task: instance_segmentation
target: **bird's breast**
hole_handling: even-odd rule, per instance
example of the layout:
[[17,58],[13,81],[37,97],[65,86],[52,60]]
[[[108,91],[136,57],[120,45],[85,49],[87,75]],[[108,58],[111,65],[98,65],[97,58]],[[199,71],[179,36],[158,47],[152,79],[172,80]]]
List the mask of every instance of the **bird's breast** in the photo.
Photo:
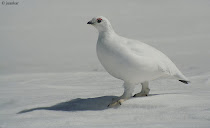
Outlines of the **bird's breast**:
[[98,58],[101,63],[107,72],[113,76],[120,79],[119,73],[120,74],[118,70],[119,70],[119,57],[117,60],[116,53],[118,51],[114,51],[117,50],[113,47],[112,47],[108,44],[104,42],[99,42],[98,40],[96,49]]
[[128,77],[131,77],[136,74],[138,73],[134,73],[137,71],[134,62],[130,61],[131,60],[131,56],[128,55],[128,51],[127,53],[126,50],[123,46],[119,44],[121,42],[111,42],[113,41],[105,42],[101,41],[103,42],[98,41],[97,44],[97,55],[99,60],[107,72],[116,78],[124,80],[129,79],[131,79]]

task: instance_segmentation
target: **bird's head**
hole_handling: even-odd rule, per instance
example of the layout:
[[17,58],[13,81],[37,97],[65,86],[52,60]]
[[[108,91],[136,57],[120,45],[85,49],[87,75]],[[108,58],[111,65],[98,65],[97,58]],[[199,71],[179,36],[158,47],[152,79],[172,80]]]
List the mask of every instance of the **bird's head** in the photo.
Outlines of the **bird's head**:
[[112,27],[109,21],[109,20],[102,16],[100,16],[92,18],[92,20],[90,20],[87,24],[93,25],[99,32],[108,31],[113,31]]

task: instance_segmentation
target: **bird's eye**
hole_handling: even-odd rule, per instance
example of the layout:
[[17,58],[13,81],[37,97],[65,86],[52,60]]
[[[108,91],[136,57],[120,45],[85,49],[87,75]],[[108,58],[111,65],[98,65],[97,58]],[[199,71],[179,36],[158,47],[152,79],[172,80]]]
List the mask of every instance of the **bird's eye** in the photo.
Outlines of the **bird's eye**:
[[99,23],[103,20],[100,18],[98,18],[97,21]]

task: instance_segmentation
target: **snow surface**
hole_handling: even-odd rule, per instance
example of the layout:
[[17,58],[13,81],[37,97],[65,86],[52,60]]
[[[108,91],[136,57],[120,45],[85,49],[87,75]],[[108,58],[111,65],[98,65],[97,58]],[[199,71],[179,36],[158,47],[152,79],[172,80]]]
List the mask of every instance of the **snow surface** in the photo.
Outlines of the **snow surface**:
[[[209,0],[193,0],[167,1],[165,0],[153,1],[79,1],[38,1],[20,1],[19,6],[4,6],[0,5],[0,76],[0,128],[72,128],[125,127],[166,128],[170,127],[177,128],[210,128],[210,80],[210,33]],[[97,59],[95,49],[97,35],[97,31],[92,27],[86,24],[91,18],[99,15],[103,15],[110,19],[115,31],[120,35],[130,38],[137,39],[150,45],[160,50],[168,56],[186,76],[193,82],[187,86],[178,81],[167,79],[163,79],[150,82],[151,95],[147,97],[133,98],[125,102],[118,108],[106,108],[113,97],[119,96],[123,93],[122,82],[112,77],[102,69]],[[141,90],[141,86],[136,86],[135,93]]]
[[[27,74],[5,75],[0,77],[1,88],[0,93],[0,128],[41,128],[49,127],[53,128],[82,127],[134,127],[181,127],[185,128],[200,127],[210,127],[210,88],[209,73],[199,75],[190,77],[193,83],[187,86],[177,81],[171,80],[158,80],[151,83],[151,95],[147,97],[133,98],[125,102],[118,108],[107,108],[107,106],[115,96],[119,96],[123,93],[122,82],[113,78],[105,72],[78,72],[76,73],[65,73],[43,74]],[[136,92],[141,90],[140,86],[137,86]]]

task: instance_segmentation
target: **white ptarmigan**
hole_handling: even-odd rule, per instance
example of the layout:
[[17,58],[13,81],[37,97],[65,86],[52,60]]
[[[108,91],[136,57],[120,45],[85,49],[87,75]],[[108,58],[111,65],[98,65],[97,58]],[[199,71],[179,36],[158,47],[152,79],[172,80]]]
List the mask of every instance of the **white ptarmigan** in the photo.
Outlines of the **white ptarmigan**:
[[158,50],[144,43],[134,40],[119,36],[114,31],[109,21],[104,16],[98,16],[100,17],[95,17],[87,23],[92,25],[98,30],[99,34],[97,44],[97,55],[99,60],[107,72],[114,77],[120,79],[124,81],[124,91],[123,95],[116,99],[111,102],[108,106],[110,107],[115,106],[120,104],[124,101],[132,97],[132,94],[134,90],[135,85],[141,83],[143,89],[138,93],[133,96],[135,97],[144,96],[148,95],[150,90],[148,86],[150,81],[158,78],[165,77],[171,77],[176,79],[188,85],[189,80],[184,76],[170,59],[164,54]]

